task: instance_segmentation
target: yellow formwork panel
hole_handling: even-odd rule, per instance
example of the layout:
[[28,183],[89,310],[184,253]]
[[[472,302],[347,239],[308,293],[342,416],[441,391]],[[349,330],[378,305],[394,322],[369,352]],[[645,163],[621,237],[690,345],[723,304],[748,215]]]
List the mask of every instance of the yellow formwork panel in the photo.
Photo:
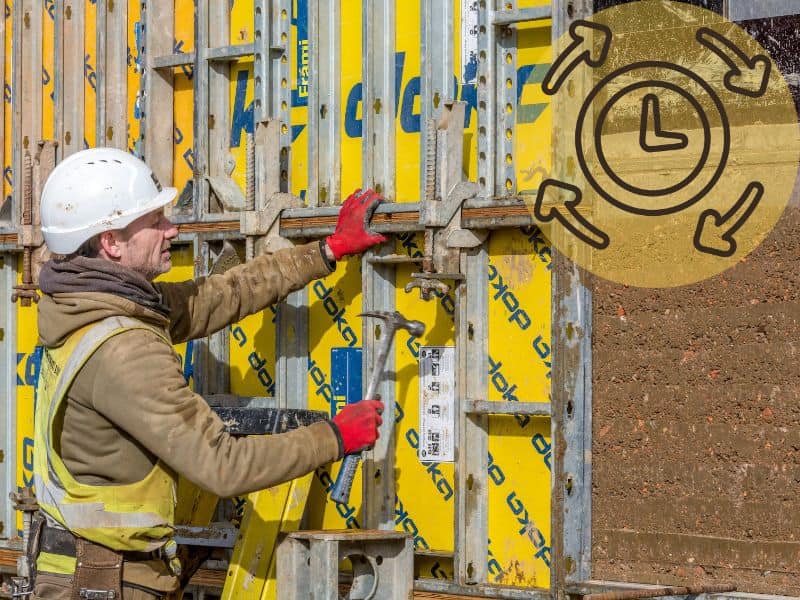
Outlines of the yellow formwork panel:
[[0,190],[2,194],[3,204],[10,200],[13,189],[12,159],[13,141],[12,129],[13,125],[11,101],[12,61],[12,30],[13,0],[6,0],[3,18],[5,19],[5,37],[0,41],[4,46],[4,74],[2,99],[3,103],[3,110],[0,116],[3,120],[4,139],[0,141],[3,147],[3,162],[2,166],[3,174]]
[[362,6],[360,0],[341,0],[341,74],[340,78],[341,92],[341,116],[342,122],[341,145],[342,182],[340,191],[342,201],[354,189],[363,187],[363,173],[361,135],[361,125],[363,113],[361,100],[362,94]]
[[[417,319],[426,324],[426,332],[417,340],[404,331],[398,332],[396,340],[396,369],[397,373],[396,400],[402,411],[396,430],[396,454],[397,498],[395,506],[395,520],[396,528],[412,535],[416,550],[450,552],[454,550],[455,480],[453,464],[429,462],[422,463],[417,455],[420,444],[419,371],[418,361],[420,346],[454,346],[455,293],[437,295],[429,302],[421,300],[417,289],[408,294],[402,289],[411,279],[412,267],[408,265],[397,269],[396,309],[408,318]],[[414,255],[423,246],[422,235],[400,236],[397,251]],[[436,577],[438,572],[434,561],[425,577]],[[440,564],[438,569],[453,570],[450,565]]]
[[[325,411],[333,415],[344,402],[344,398],[334,394],[332,360],[333,350],[358,349],[362,347],[362,335],[361,318],[356,316],[361,312],[362,303],[360,262],[355,258],[338,264],[336,271],[327,277],[313,282],[309,287],[309,323],[308,404],[311,409]],[[361,477],[357,474],[348,504],[338,504],[326,500],[326,495],[336,478],[340,462],[317,469],[309,500],[310,528],[337,529],[359,527],[364,523],[361,511]]]
[[418,3],[409,3],[402,0],[396,0],[395,5],[396,22],[395,51],[396,107],[384,107],[385,110],[396,110],[395,127],[395,202],[414,202],[419,200],[421,166],[420,161],[421,137],[419,133],[421,124],[421,107],[419,103],[421,51],[422,44],[420,20],[421,9]]
[[96,127],[97,103],[96,43],[97,39],[96,31],[97,17],[96,3],[92,0],[84,0],[85,11],[84,58],[84,147],[97,147]]
[[[194,166],[194,155],[193,151],[194,137],[193,125],[194,117],[193,67],[189,65],[173,69],[174,103],[173,107],[174,123],[173,139],[174,143],[173,168],[174,168],[173,185],[180,191],[192,177]],[[194,0],[174,0],[175,20],[175,52],[194,52]]]
[[[16,414],[17,458],[16,481],[19,487],[33,487],[34,417],[34,393],[41,357],[41,349],[37,348],[38,334],[36,304],[32,303],[28,308],[17,303],[16,321]],[[11,259],[17,261],[17,270],[16,285],[22,284],[22,255],[16,255]],[[22,522],[21,513],[17,513],[17,528],[21,536]]]
[[54,139],[54,102],[55,86],[54,52],[55,2],[45,2],[43,7],[42,26],[42,128],[41,139]]
[[129,2],[127,17],[127,43],[129,57],[127,67],[127,101],[128,113],[127,142],[126,146],[130,152],[134,152],[136,143],[140,139],[141,123],[141,100],[138,93],[141,83],[141,56],[139,51],[141,31],[141,6],[139,2]]
[[[535,587],[549,587],[550,537],[550,420],[517,415],[492,417],[489,421],[489,579],[494,582],[509,585]],[[551,356],[550,351],[550,261],[544,262],[533,249],[534,244],[544,245],[543,238],[536,227],[524,232],[512,231],[494,232],[489,241],[489,400],[549,402]]]

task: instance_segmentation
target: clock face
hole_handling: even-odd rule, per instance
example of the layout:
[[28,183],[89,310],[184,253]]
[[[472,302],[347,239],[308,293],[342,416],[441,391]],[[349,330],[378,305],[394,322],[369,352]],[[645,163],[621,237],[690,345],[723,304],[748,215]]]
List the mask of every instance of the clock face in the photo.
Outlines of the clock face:
[[[602,197],[615,206],[632,214],[645,215],[662,215],[683,210],[701,199],[718,180],[726,165],[730,147],[730,127],[724,107],[718,95],[707,83],[682,66],[658,61],[644,61],[626,66],[611,73],[598,83],[588,96],[578,116],[575,140],[578,160],[588,181]],[[655,169],[652,177],[643,179],[640,175],[641,167],[670,165],[661,169]]]

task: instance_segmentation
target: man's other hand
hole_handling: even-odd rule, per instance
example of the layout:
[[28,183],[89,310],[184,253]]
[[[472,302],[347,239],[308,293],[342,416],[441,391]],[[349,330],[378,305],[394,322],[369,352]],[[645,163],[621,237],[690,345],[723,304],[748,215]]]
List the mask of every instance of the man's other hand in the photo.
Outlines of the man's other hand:
[[335,232],[326,239],[327,246],[336,262],[346,256],[360,254],[372,246],[386,241],[386,236],[371,233],[368,228],[369,222],[373,213],[377,207],[384,199],[374,190],[368,189],[363,191],[357,190],[347,198],[340,210]]

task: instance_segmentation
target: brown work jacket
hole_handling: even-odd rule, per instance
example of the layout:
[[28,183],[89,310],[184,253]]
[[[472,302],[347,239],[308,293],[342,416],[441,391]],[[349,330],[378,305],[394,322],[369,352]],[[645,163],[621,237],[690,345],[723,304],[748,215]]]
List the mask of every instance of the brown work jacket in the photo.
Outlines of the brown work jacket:
[[[193,483],[222,497],[246,494],[295,478],[340,457],[339,441],[330,424],[322,422],[281,435],[233,437],[227,433],[220,418],[187,386],[179,359],[172,347],[150,330],[136,329],[117,334],[104,343],[84,365],[68,392],[60,441],[61,455],[67,468],[79,482],[94,484],[125,484],[144,479],[158,459]],[[170,310],[169,318],[117,295],[93,292],[44,295],[38,306],[39,341],[47,347],[58,347],[75,330],[110,316],[125,315],[160,328],[173,343],[206,336],[285,298],[289,293],[332,271],[317,242],[259,257],[222,274],[185,282],[156,284]],[[124,579],[155,589],[170,590],[175,584],[158,560],[125,568]]]

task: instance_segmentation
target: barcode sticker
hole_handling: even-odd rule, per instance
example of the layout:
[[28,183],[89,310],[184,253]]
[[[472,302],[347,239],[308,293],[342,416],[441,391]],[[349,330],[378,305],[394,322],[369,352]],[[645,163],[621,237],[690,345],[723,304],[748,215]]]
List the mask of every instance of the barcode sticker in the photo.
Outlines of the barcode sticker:
[[455,408],[454,387],[455,383],[454,362],[454,347],[432,346],[422,346],[420,350],[419,370],[420,380],[420,436],[418,454],[420,460],[424,462],[454,462]]

